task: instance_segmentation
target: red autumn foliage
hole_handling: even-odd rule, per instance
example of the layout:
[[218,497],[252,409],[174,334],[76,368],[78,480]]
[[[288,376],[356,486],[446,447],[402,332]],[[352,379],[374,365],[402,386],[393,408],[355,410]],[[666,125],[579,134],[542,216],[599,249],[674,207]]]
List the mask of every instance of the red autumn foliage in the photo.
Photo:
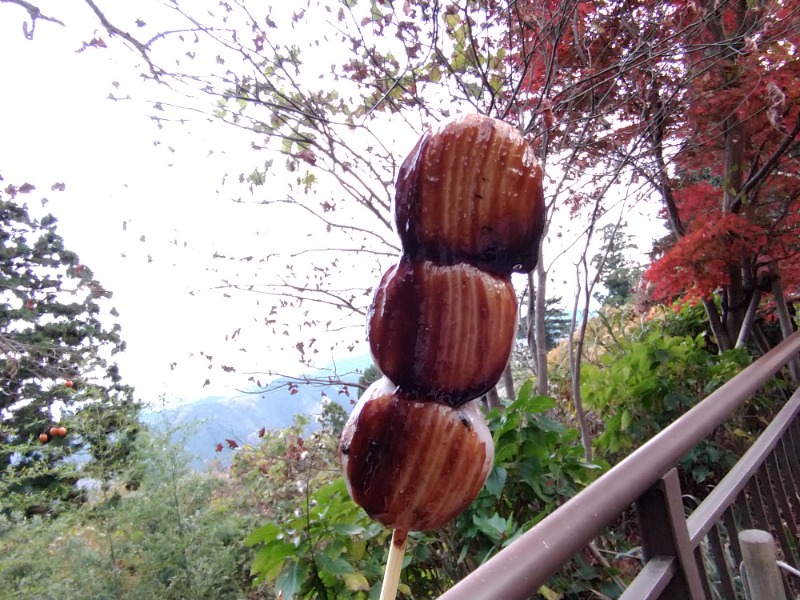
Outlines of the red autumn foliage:
[[652,283],[651,294],[654,300],[668,302],[677,297],[686,302],[708,299],[715,290],[730,284],[730,266],[757,255],[767,247],[768,238],[762,230],[740,215],[728,213],[720,216],[709,223],[699,221],[661,258],[653,262],[647,273],[647,279]]
[[[606,178],[621,164],[633,176],[649,183],[672,229],[674,244],[654,260],[646,275],[657,301],[699,301],[721,296],[722,313],[715,313],[714,303],[705,303],[714,332],[734,340],[750,298],[768,289],[758,289],[762,276],[779,277],[788,296],[796,296],[800,286],[800,141],[800,60],[800,13],[794,3],[776,0],[761,3],[711,2],[703,0],[635,0],[631,2],[524,0],[516,3],[519,25],[510,29],[506,46],[508,70],[518,72],[523,84],[506,92],[503,100],[534,112],[533,120],[520,123],[533,138],[545,132],[552,150],[567,149],[574,176],[606,167]],[[574,213],[590,195],[574,195],[569,206]]]

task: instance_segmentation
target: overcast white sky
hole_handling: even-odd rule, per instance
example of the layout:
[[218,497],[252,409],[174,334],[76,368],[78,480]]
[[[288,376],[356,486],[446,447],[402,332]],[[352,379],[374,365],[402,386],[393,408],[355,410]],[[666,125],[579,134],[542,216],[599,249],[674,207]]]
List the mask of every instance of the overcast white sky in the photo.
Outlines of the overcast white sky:
[[[262,207],[230,203],[221,185],[223,177],[248,168],[241,158],[250,140],[230,127],[213,126],[201,120],[182,128],[179,135],[161,133],[148,115],[153,114],[151,102],[161,91],[136,85],[138,57],[118,43],[105,50],[74,51],[92,37],[96,24],[82,2],[40,2],[43,11],[65,20],[67,28],[40,21],[33,41],[25,40],[21,27],[26,15],[18,6],[0,5],[0,76],[3,92],[0,102],[0,172],[8,184],[29,181],[38,187],[26,200],[41,215],[40,197],[49,198],[45,208],[59,219],[58,231],[112,293],[129,350],[120,360],[123,375],[144,400],[154,400],[162,391],[169,398],[190,400],[214,393],[226,393],[246,384],[245,377],[207,371],[208,362],[197,354],[202,351],[214,355],[215,364],[235,364],[238,371],[270,370],[297,373],[297,355],[271,350],[269,340],[247,335],[247,323],[266,311],[253,297],[205,291],[219,281],[209,270],[221,267],[211,259],[215,251],[228,255],[247,256],[289,237],[295,244],[302,235],[300,228],[289,228]],[[134,91],[135,99],[117,102],[106,99],[114,81],[121,82],[120,90]],[[225,336],[246,325],[236,343],[225,343]],[[50,192],[51,183],[65,182],[66,192]],[[231,149],[231,154],[220,150],[208,157],[208,148]],[[213,385],[202,387],[207,376]]]
[[[226,173],[228,181],[250,166],[246,151],[252,138],[231,128],[198,120],[177,130],[159,131],[151,118],[153,100],[161,100],[166,92],[137,82],[139,57],[117,41],[106,50],[74,51],[93,36],[98,24],[82,0],[43,0],[37,3],[47,13],[65,20],[67,27],[39,21],[34,40],[26,40],[21,29],[27,14],[18,7],[0,3],[0,140],[0,171],[7,183],[33,182],[39,189],[27,198],[31,207],[41,209],[39,199],[45,195],[49,200],[44,209],[59,218],[59,232],[113,295],[129,350],[119,362],[125,379],[136,387],[140,398],[152,402],[163,392],[169,400],[193,400],[214,393],[224,394],[247,384],[241,376],[208,371],[201,351],[214,355],[216,364],[235,364],[238,372],[270,369],[290,373],[298,372],[297,354],[277,349],[261,328],[246,326],[263,318],[266,308],[250,296],[235,293],[231,299],[207,290],[219,281],[214,252],[242,256],[261,253],[272,247],[301,247],[309,242],[296,216],[267,213],[265,207],[230,203],[229,184],[221,185]],[[571,302],[574,269],[568,259],[553,272],[554,290],[547,295],[562,295]],[[154,19],[166,15],[157,1],[125,4],[134,13],[114,16],[122,28],[155,9]],[[135,99],[115,102],[106,98],[119,81],[119,95],[131,92]],[[657,229],[645,227],[629,231],[647,239]],[[414,140],[398,142],[398,157],[408,152]],[[225,336],[244,326],[236,343],[225,342]],[[65,182],[66,192],[50,192],[51,183]],[[317,359],[321,366],[334,357],[323,352]],[[386,132],[402,139],[407,132],[399,130]],[[203,388],[206,376],[213,384]]]

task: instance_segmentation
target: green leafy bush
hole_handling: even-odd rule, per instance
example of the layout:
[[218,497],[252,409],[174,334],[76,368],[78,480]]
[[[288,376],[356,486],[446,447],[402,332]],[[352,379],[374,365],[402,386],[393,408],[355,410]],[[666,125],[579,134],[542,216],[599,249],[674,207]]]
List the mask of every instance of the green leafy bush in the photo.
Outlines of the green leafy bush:
[[[336,457],[337,438],[324,430],[312,436],[302,444],[308,453],[301,457],[292,454],[294,429],[266,435],[261,447],[242,454],[233,468],[241,470],[242,464],[257,465],[276,502],[288,502],[271,519],[247,537],[247,543],[259,549],[252,567],[257,582],[267,583],[286,600],[293,598],[369,599],[378,597],[391,532],[371,519],[348,497]],[[420,598],[435,597],[522,534],[558,505],[594,480],[603,467],[585,462],[576,431],[548,418],[545,413],[555,407],[555,400],[535,395],[532,380],[522,385],[518,399],[488,413],[487,420],[494,437],[496,460],[485,487],[472,505],[453,522],[434,532],[411,532],[399,595]],[[564,580],[567,589],[588,589],[588,582]],[[300,494],[284,495],[281,491],[290,483],[300,488]],[[599,569],[592,577],[608,579]]]
[[[547,413],[555,408],[556,404],[552,398],[535,395],[533,380],[529,380],[521,387],[517,400],[506,405],[502,411],[495,409],[486,416],[495,442],[495,465],[482,492],[470,508],[457,521],[463,530],[459,532],[463,543],[473,540],[477,543],[471,553],[483,561],[533,525],[557,506],[594,480],[602,469],[602,465],[585,462],[577,431],[547,417]],[[497,527],[502,521],[512,528],[501,536]]]
[[255,525],[255,520],[236,510],[237,498],[231,495],[224,479],[214,474],[199,474],[189,471],[186,458],[166,435],[140,434],[136,449],[141,485],[133,492],[122,486],[98,486],[91,489],[92,501],[64,512],[56,519],[33,518],[18,522],[7,520],[0,522],[0,579],[5,583],[2,598],[11,600],[80,598],[85,599],[246,599],[252,592],[248,568],[253,555],[243,542],[245,536]]
[[[611,460],[622,457],[670,424],[740,371],[750,361],[745,351],[737,349],[718,354],[707,349],[704,335],[678,336],[666,334],[659,326],[651,326],[635,339],[619,338],[615,346],[602,356],[597,364],[587,364],[582,369],[581,390],[585,404],[602,423],[603,429],[593,441],[597,451]],[[735,420],[721,428],[714,438],[703,442],[682,460],[683,472],[693,484],[703,484],[708,479],[717,480],[735,461],[738,452],[735,438],[744,434],[739,422]]]

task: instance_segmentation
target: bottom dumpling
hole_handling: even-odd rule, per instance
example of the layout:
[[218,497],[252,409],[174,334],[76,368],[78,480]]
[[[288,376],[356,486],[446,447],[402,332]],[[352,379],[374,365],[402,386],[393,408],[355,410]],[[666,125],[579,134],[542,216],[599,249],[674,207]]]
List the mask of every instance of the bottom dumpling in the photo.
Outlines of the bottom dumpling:
[[492,436],[475,400],[456,408],[428,401],[420,402],[401,394],[386,377],[371,386],[360,399],[343,431],[340,449],[340,457],[348,491],[352,497],[371,517],[389,527],[407,531],[436,529],[453,519],[468,507],[480,491],[493,464],[494,452]]

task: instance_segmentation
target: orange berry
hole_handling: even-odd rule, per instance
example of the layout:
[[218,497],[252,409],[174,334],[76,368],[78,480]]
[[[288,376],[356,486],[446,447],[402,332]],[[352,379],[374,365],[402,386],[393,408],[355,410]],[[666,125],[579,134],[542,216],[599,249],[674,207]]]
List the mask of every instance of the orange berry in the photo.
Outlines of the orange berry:
[[74,386],[74,384],[72,380],[66,380],[65,382],[65,386],[69,388],[73,388]]
[[49,437],[47,433],[41,433],[39,436],[39,441],[43,444],[48,442],[50,438]]

